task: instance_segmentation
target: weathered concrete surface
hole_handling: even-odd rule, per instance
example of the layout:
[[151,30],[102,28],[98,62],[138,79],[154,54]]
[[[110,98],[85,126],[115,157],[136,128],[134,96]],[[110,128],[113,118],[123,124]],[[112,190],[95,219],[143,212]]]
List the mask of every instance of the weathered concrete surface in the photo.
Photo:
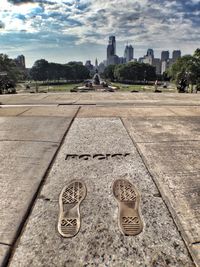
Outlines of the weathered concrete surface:
[[130,117],[123,120],[131,135],[136,142],[157,142],[155,143],[164,142],[185,141],[189,140],[191,141],[200,140],[200,117],[195,116],[193,117],[186,116],[188,117],[168,117],[161,114],[159,117],[153,116],[149,117],[137,118]]
[[4,95],[0,96],[0,103],[5,104],[47,104],[51,103],[53,104],[57,103],[58,104],[62,103],[69,104],[111,104],[113,103],[118,104],[122,104],[147,105],[172,105],[183,106],[200,105],[200,94],[186,94],[164,93],[160,94],[150,93],[133,93],[127,92],[103,93],[92,92],[94,93],[59,93],[37,94],[28,94],[8,95],[10,96]]
[[[33,107],[9,107],[0,109],[0,159],[1,163],[0,168],[0,186],[1,190],[0,199],[0,244],[7,244],[12,247],[15,240],[18,236],[19,231],[23,225],[27,213],[30,209],[36,193],[38,190],[46,172],[59,146],[61,141],[71,122],[72,118],[75,114],[78,108],[59,109],[55,106],[50,109],[47,107],[42,109],[42,107],[32,108]],[[8,252],[7,247],[2,246],[0,250],[0,267],[5,259]],[[26,116],[21,116],[24,112],[30,110],[35,116],[28,115]]]
[[9,246],[0,244],[0,266],[2,266],[4,261],[8,254],[10,247]]
[[129,118],[123,119],[124,123],[133,139],[137,144],[153,177],[161,192],[163,197],[167,204],[180,230],[183,237],[187,243],[192,255],[194,256],[197,266],[200,266],[200,260],[199,262],[200,252],[192,244],[200,242],[200,193],[200,175],[199,171],[200,161],[200,141],[199,132],[200,118],[194,115],[189,117],[152,117],[139,119],[133,118]]
[[183,117],[192,116],[200,116],[200,110],[199,106],[194,107],[194,106],[189,107],[185,106],[183,107],[170,107],[169,109],[173,112],[174,112],[175,115],[180,116],[185,116]]
[[167,116],[174,116],[174,113],[167,107],[161,108],[163,107],[131,107],[133,106],[125,107],[120,107],[116,106],[112,107],[101,107],[96,106],[92,107],[83,107],[81,108],[79,114],[78,112],[78,117],[105,117],[139,117],[158,116],[162,116],[160,115]]
[[60,117],[74,117],[78,109],[78,107],[66,106],[48,106],[44,107],[44,106],[42,107],[32,107],[27,110],[29,111],[27,111],[22,114],[22,116],[43,116]]
[[199,168],[200,164],[200,142],[174,142],[170,143],[143,143],[137,144],[145,158],[150,170],[154,174],[154,178],[163,194],[163,195],[170,206],[176,219],[178,222],[178,227],[182,230],[182,234],[191,246],[192,243],[200,242],[200,196],[199,192],[200,178]]
[[0,140],[26,141],[30,141],[57,142],[61,141],[63,134],[66,130],[71,122],[71,118],[55,117],[27,117],[0,117]]
[[3,117],[12,116],[17,116],[21,114],[29,109],[29,107],[11,107],[7,108],[0,108],[0,116],[5,116]]
[[200,243],[197,244],[193,245],[192,244],[191,251],[192,253],[194,258],[195,258],[198,265],[197,266],[199,265],[200,267],[199,262],[200,264]]
[[45,142],[19,142],[1,141],[0,144],[0,186],[1,190],[0,199],[0,243],[12,244],[14,239],[26,213],[30,204],[47,169],[55,152],[58,148],[58,144]]
[[[21,237],[10,264],[11,267],[36,266],[110,266],[114,267],[165,266],[178,267],[183,266],[192,267],[193,265],[186,248],[168,211],[129,136],[120,119],[96,119],[76,119],[71,128],[59,153],[33,209],[32,213]],[[144,222],[144,231],[136,237],[125,237],[120,233],[117,223],[117,204],[112,193],[112,182],[118,178],[126,178],[135,184],[141,193],[142,198],[141,205],[141,211]],[[82,223],[80,233],[72,239],[64,239],[59,236],[56,230],[56,226],[58,215],[58,196],[64,185],[73,179],[83,179],[86,183],[88,194],[81,206]],[[122,158],[110,157],[106,160],[100,160],[92,158],[85,160],[77,158],[66,160],[66,154],[88,154],[93,155],[99,153],[103,154],[130,153],[127,157]]]

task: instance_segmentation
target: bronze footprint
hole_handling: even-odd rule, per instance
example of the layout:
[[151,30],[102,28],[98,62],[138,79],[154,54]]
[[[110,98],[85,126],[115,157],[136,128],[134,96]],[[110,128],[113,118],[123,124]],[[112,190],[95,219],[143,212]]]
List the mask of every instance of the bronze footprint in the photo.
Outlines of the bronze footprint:
[[62,237],[67,237],[69,238],[75,236],[79,231],[81,223],[80,214],[80,210],[79,208],[81,203],[84,199],[86,195],[87,192],[85,184],[81,181],[75,181],[71,182],[63,188],[60,194],[59,199],[59,209],[60,207],[58,223],[57,228],[58,226],[58,231]]
[[117,179],[113,184],[113,193],[118,203],[119,210],[118,221],[119,227],[122,233],[126,235],[133,236],[137,235],[142,232],[143,228],[143,224],[139,212],[139,207],[140,197],[138,192],[134,185],[129,182],[128,180],[124,179]]

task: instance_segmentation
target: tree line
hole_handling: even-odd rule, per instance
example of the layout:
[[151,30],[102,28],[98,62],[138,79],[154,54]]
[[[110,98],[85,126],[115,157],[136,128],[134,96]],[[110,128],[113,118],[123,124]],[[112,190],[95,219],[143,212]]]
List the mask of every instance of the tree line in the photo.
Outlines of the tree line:
[[30,79],[37,81],[51,81],[68,80],[72,81],[83,80],[89,78],[89,70],[84,66],[80,63],[76,62],[70,62],[66,64],[50,63],[46,60],[44,59],[40,59],[35,62],[29,73]]
[[105,68],[103,75],[106,78],[112,80],[110,81],[127,82],[133,82],[131,83],[138,82],[143,82],[152,81],[156,80],[157,76],[156,75],[156,69],[155,67],[148,64],[136,62],[128,62],[130,63],[115,65],[110,65]]

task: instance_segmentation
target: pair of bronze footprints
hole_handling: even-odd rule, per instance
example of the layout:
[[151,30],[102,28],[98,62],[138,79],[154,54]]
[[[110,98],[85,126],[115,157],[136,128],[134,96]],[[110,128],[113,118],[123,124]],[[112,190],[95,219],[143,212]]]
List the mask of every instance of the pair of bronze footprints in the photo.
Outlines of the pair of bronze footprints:
[[[118,219],[119,228],[124,235],[135,236],[142,232],[143,228],[143,224],[139,212],[139,207],[140,197],[138,192],[136,188],[128,180],[122,179],[117,179],[113,184],[113,193],[118,203],[119,210]],[[79,232],[80,226],[80,211],[79,206],[86,196],[87,190],[84,182],[76,180],[70,183],[64,187],[60,194],[59,201],[59,205],[60,209],[58,223],[58,231],[62,237],[66,237],[70,238],[74,236]]]

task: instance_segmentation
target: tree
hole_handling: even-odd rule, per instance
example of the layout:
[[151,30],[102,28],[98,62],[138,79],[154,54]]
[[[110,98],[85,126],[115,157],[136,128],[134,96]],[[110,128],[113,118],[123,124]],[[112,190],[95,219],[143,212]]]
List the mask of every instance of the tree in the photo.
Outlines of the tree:
[[140,82],[146,80],[155,80],[156,78],[156,74],[155,67],[151,66],[152,65],[142,63],[134,62],[130,62],[126,64],[115,65],[111,65],[106,68],[105,73],[108,77],[112,80],[116,79],[117,81],[124,82]]
[[47,61],[44,59],[39,59],[41,60],[37,60],[34,64],[30,71],[30,75],[33,80],[38,81],[44,81],[48,79],[49,75],[49,65],[48,61]]
[[109,80],[114,81],[115,78],[114,75],[115,66],[117,65],[110,65],[106,67],[103,73],[103,76],[107,79],[111,79]]
[[77,62],[71,62],[67,64],[50,63],[44,59],[40,59],[35,62],[30,72],[30,75],[32,79],[38,81],[55,80],[59,81],[60,79],[73,80],[83,80],[88,78],[89,76],[89,72],[87,68],[81,64]]
[[0,76],[1,84],[4,83],[4,79],[6,81],[10,81],[13,85],[14,87],[16,83],[20,78],[20,73],[14,61],[15,60],[10,59],[7,55],[3,54],[0,54],[0,72],[4,72],[6,74],[3,78],[3,76]]
[[200,63],[200,49],[196,49],[193,56],[191,55],[186,55],[178,59],[167,72],[169,76],[171,76],[173,81],[174,80],[177,84],[181,79],[186,79],[189,85],[190,83],[192,87],[192,89],[194,84],[198,84],[199,83]]
[[74,80],[83,80],[89,78],[90,71],[89,73],[89,71],[86,67],[79,63],[75,62],[70,62],[66,65],[71,66],[72,70],[73,70]]

